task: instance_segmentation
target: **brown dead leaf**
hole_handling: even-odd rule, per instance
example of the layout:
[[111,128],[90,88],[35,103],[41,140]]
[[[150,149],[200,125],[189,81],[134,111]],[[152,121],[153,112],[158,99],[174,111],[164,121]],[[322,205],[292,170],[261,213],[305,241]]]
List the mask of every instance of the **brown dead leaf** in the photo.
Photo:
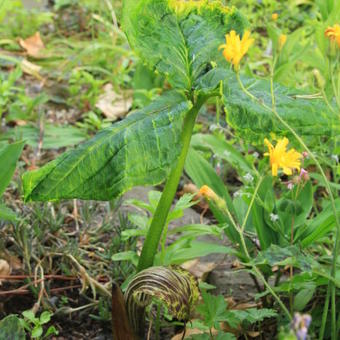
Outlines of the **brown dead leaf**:
[[98,108],[104,115],[106,117],[112,121],[116,121],[117,119],[122,118],[128,113],[132,105],[132,97],[125,98],[114,91],[111,83],[104,85],[104,93],[100,96],[98,101],[96,104],[96,108]]
[[[6,276],[10,275],[11,270],[10,266],[7,261],[6,261],[2,259],[0,259],[0,276]],[[0,280],[0,287],[2,283],[2,280]]]
[[14,270],[18,270],[22,269],[23,265],[22,262],[17,256],[13,255],[9,255],[9,258],[8,256],[7,260],[9,263],[11,269]]
[[81,234],[80,237],[79,246],[81,246],[88,245],[90,241],[90,237],[88,233],[83,233],[85,234]]
[[232,309],[237,310],[245,310],[253,308],[257,308],[261,306],[261,304],[257,303],[240,303],[238,304],[234,305]]
[[25,49],[28,55],[35,58],[42,58],[43,56],[42,52],[45,48],[45,46],[42,40],[39,32],[36,32],[34,35],[24,40],[20,38],[19,41],[20,46],[24,49]]
[[259,337],[261,333],[257,331],[249,331],[248,330],[247,335],[253,338],[255,338]]
[[193,259],[195,260],[188,261],[182,264],[181,267],[182,268],[188,271],[193,275],[199,280],[205,281],[209,273],[217,267],[218,263],[212,262],[206,262],[202,261],[199,259]]

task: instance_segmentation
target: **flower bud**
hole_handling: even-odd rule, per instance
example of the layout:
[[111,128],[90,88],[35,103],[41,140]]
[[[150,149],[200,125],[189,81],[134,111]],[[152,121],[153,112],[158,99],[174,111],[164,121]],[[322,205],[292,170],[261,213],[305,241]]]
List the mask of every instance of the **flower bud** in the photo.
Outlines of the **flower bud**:
[[323,76],[321,74],[318,69],[314,69],[313,72],[313,74],[315,78],[317,85],[320,89],[323,89],[325,86],[325,80]]

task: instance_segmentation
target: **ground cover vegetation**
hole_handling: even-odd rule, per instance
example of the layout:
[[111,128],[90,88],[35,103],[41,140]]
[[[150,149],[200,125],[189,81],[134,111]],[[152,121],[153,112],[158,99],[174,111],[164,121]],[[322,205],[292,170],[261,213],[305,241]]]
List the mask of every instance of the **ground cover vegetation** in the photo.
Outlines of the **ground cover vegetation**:
[[336,0],[288,0],[209,1],[159,0],[62,0],[48,1],[0,0],[0,339],[225,339],[338,339],[340,335],[340,197],[340,3]]

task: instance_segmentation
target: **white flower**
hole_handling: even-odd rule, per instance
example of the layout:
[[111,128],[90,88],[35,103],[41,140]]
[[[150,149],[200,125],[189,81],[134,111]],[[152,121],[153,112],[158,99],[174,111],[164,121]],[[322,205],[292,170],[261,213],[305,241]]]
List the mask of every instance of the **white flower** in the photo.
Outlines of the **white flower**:
[[250,173],[247,173],[247,174],[243,176],[244,180],[248,182],[253,182],[254,178]]
[[339,161],[339,156],[337,155],[331,155],[331,157],[338,165]]
[[243,191],[239,190],[235,192],[234,192],[233,196],[234,198],[241,197],[242,196],[242,192]]
[[274,222],[278,221],[279,220],[279,216],[276,214],[271,213],[270,216],[271,221]]
[[259,157],[259,153],[258,152],[254,152],[253,155],[254,158],[258,159]]

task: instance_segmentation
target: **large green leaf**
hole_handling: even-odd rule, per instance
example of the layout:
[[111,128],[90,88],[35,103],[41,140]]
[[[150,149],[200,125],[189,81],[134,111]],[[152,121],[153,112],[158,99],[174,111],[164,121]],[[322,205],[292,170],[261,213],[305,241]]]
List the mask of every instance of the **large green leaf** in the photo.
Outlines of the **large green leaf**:
[[0,143],[0,198],[10,182],[15,170],[17,162],[21,154],[24,144],[23,142],[19,142],[11,144],[4,143]]
[[176,10],[177,0],[124,0],[123,21],[123,26],[131,46],[151,67],[168,76],[169,81],[173,87],[191,90],[197,79],[208,71],[212,64],[227,65],[218,46],[223,43],[225,34],[234,28],[241,35],[247,22],[236,9],[230,9],[222,5],[220,1],[209,3],[205,1],[193,2],[180,4],[187,9],[180,11]]
[[[305,95],[302,91],[295,89],[291,89],[275,83],[274,89],[277,113],[286,121],[301,135],[310,137],[315,136],[331,136],[340,133],[340,122],[337,116],[329,109],[322,99],[313,99]],[[287,134],[287,129],[279,123],[277,119],[271,111],[264,108],[259,102],[252,100],[244,93],[232,72],[228,72],[229,74],[224,82],[223,94],[223,98],[226,108],[228,123],[239,133],[244,137],[255,141],[259,141],[259,136],[266,137],[272,132],[278,134]],[[272,104],[270,85],[269,80],[262,80],[246,77],[242,77],[242,81],[245,87],[259,100],[271,108]]]
[[[284,134],[289,133],[286,128],[279,123],[277,119],[271,111],[265,108],[257,101],[251,99],[241,88],[237,80],[235,73],[230,70],[218,68],[214,68],[199,79],[198,87],[197,88],[200,93],[207,94],[216,89],[223,83],[223,99],[228,123],[234,128],[239,135],[248,140],[255,142],[264,142],[261,138],[268,137],[269,133]],[[300,90],[286,87],[275,83],[274,90],[277,110],[281,117],[285,119],[299,134],[305,137],[314,138],[317,136],[333,136],[340,133],[340,121],[336,115],[329,109],[322,99],[313,98],[307,95]],[[272,102],[270,84],[268,80],[254,78],[243,76],[241,78],[244,85],[251,94],[271,108]]]
[[25,201],[38,200],[43,201],[74,198],[104,200],[109,200],[118,196],[130,188],[137,185],[154,185],[163,181],[176,160],[181,148],[181,134],[183,118],[192,105],[181,93],[173,91],[166,94],[159,98],[152,104],[145,108],[130,115],[122,121],[101,131],[92,139],[73,150],[67,152],[38,170],[26,173],[23,178]]
[[11,339],[12,340],[22,340],[26,339],[24,328],[22,326],[19,319],[16,315],[10,315],[0,321],[0,339],[3,340]]

